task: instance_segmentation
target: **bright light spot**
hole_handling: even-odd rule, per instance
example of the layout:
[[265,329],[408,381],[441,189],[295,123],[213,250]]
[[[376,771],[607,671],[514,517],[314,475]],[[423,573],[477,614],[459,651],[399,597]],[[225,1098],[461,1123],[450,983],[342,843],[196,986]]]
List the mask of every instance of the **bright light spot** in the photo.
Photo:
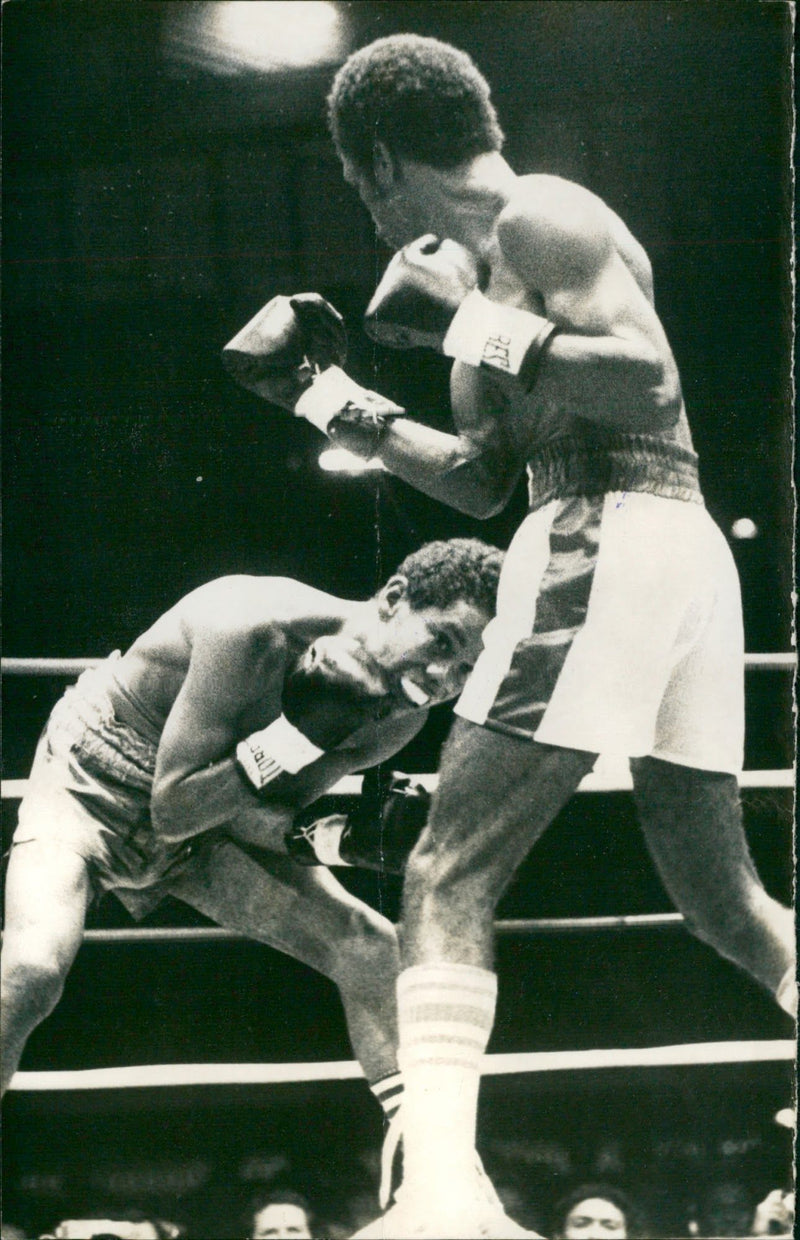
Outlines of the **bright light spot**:
[[775,1123],[787,1129],[794,1130],[796,1126],[796,1112],[791,1108],[783,1108],[775,1114],[774,1119]]
[[731,528],[731,536],[736,539],[743,540],[751,540],[757,537],[759,533],[758,525],[750,518],[742,517],[733,522]]
[[266,70],[284,67],[299,67],[335,61],[342,51],[343,35],[339,14],[334,5],[323,0],[230,0],[230,2],[210,5],[206,38],[217,44],[218,55],[244,66]]
[[365,460],[343,448],[329,448],[322,451],[318,459],[319,467],[326,472],[355,475],[371,472],[382,472],[385,468],[380,460],[376,458]]

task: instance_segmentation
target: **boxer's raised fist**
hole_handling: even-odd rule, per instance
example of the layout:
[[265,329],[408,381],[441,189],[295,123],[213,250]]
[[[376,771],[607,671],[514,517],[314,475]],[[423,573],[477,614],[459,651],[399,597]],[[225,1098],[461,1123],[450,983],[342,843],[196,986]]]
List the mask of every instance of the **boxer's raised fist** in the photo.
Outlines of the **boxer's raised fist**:
[[345,361],[347,348],[346,331],[342,317],[332,305],[316,293],[301,293],[290,297],[278,296],[270,300],[223,349],[222,358],[225,368],[238,383],[265,399],[293,412],[298,399],[310,386],[316,374],[332,366],[341,366]]
[[377,672],[360,657],[360,647],[336,635],[320,638],[306,651],[297,668],[287,677],[282,696],[282,714],[265,728],[252,734],[239,743],[236,752],[237,761],[251,783],[259,791],[284,775],[295,775],[371,720],[382,717],[389,705],[388,687]]
[[456,242],[429,234],[417,239],[397,252],[389,264],[366,310],[365,330],[374,341],[396,348],[427,347],[441,350],[446,333],[461,303],[477,285],[477,267],[471,253]]
[[490,299],[477,289],[477,269],[473,255],[458,243],[426,235],[400,250],[392,259],[365,313],[365,329],[370,338],[394,348],[431,347],[458,361],[474,367],[483,367],[515,378],[526,392],[533,387],[542,357],[557,329],[553,322],[533,312]]

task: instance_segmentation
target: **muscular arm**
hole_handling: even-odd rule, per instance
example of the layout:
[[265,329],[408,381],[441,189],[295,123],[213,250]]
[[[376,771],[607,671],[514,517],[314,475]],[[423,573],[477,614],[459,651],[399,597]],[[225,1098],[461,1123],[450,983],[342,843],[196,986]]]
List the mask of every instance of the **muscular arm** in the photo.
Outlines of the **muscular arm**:
[[344,776],[377,765],[398,753],[421,730],[428,712],[421,710],[398,718],[385,720],[374,727],[353,735],[345,746],[325,754],[292,779],[292,805],[265,804],[257,798],[259,815],[248,813],[238,816],[235,822],[226,825],[226,833],[243,842],[276,850],[284,851],[284,836],[299,811],[311,805],[327,792]]
[[[529,427],[511,414],[510,402],[497,385],[492,393],[487,385],[485,396],[478,409],[469,412],[457,407],[453,410],[454,433],[443,432],[404,416],[388,422],[382,434],[377,453],[388,470],[425,494],[471,516],[484,518],[502,510],[524,468],[526,444],[530,434]],[[346,422],[334,422],[331,437],[342,446],[362,455],[372,455],[375,450],[369,433]]]
[[274,819],[274,810],[264,804],[242,778],[234,758],[235,745],[249,729],[244,723],[248,708],[254,709],[256,686],[263,698],[273,686],[275,700],[279,703],[286,656],[283,635],[277,630],[244,633],[208,625],[195,636],[187,675],[166,721],[158,751],[151,805],[153,827],[167,842],[177,842],[238,819],[256,826],[263,820],[265,826]]
[[[497,235],[503,257],[525,288],[540,293],[546,316],[559,327],[545,350],[527,406],[536,409],[557,408],[602,425],[642,433],[658,433],[676,424],[683,405],[677,368],[661,324],[653,307],[650,274],[638,279],[623,257],[611,231],[611,215],[598,200],[576,186],[550,179],[541,195],[528,194],[509,205],[498,220]],[[509,392],[514,380],[505,380]]]
[[430,497],[441,501],[469,515],[484,519],[502,510],[524,468],[524,455],[516,451],[509,430],[501,424],[472,428],[470,432],[447,434],[410,420],[397,420],[381,444],[380,458],[390,471]]
[[[455,434],[445,434],[404,417],[389,423],[380,441],[378,455],[389,470],[426,494],[475,517],[489,517],[504,507],[525,465],[532,446],[567,430],[579,417],[610,428],[648,434],[663,432],[676,424],[683,408],[676,364],[652,303],[652,279],[647,257],[614,214],[589,192],[554,177],[527,178],[498,219],[486,302],[510,306],[519,320],[541,324],[543,315],[558,328],[544,344],[531,385],[529,368],[524,370],[526,384],[497,368],[456,363],[453,372]],[[336,427],[331,437],[359,452],[358,433]],[[424,263],[424,246],[411,262]]]
[[167,842],[177,842],[220,826],[248,842],[268,847],[279,844],[296,811],[320,796],[346,774],[380,762],[402,748],[423,725],[427,712],[415,711],[363,727],[338,748],[322,756],[291,780],[290,804],[260,797],[242,776],[234,756],[237,742],[278,715],[288,652],[283,634],[278,627],[244,631],[211,624],[195,634],[188,672],[166,722],[158,752],[152,798],[152,818],[155,829]]

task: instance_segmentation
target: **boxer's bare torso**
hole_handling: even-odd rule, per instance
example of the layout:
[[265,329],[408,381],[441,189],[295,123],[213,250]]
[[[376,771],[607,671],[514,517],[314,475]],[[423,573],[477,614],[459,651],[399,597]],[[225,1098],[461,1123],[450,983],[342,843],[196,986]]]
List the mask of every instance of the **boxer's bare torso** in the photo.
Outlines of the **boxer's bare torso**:
[[[644,400],[638,409],[619,410],[619,392],[608,387],[608,418],[596,419],[594,410],[582,410],[557,359],[545,358],[532,392],[526,395],[503,377],[456,361],[451,373],[451,401],[457,425],[473,428],[489,417],[509,421],[509,433],[524,447],[533,447],[560,436],[581,434],[589,420],[668,439],[684,448],[692,449],[675,360],[654,307],[652,271],[646,253],[620,218],[598,197],[578,185],[553,176],[533,175],[519,178],[479,256],[483,266],[481,289],[492,300],[542,315],[556,323],[561,332],[601,336],[613,335],[644,343],[663,363],[663,382],[657,401],[673,410],[671,426],[650,417]],[[598,399],[603,400],[604,374],[598,364],[596,379]],[[558,337],[554,339],[551,352],[558,353]]]
[[[182,839],[234,820],[257,843],[278,813],[248,789],[233,760],[236,743],[280,716],[285,682],[320,638],[342,637],[342,629],[364,605],[337,598],[290,579],[237,576],[218,579],[190,593],[154,623],[115,664],[115,677],[122,690],[161,733],[152,796],[153,822],[170,840]],[[306,767],[269,800],[295,808],[309,803],[345,774],[370,765],[401,748],[422,727],[428,712],[393,698],[334,749]],[[357,679],[367,694],[379,692],[372,661],[354,642],[331,648],[331,675]]]
[[133,643],[117,665],[117,679],[155,722],[164,724],[187,677],[192,660],[202,658],[207,648],[224,661],[226,674],[236,676],[224,696],[239,699],[243,726],[257,727],[280,711],[281,690],[286,673],[319,635],[338,632],[354,605],[290,579],[237,576],[219,579],[201,587],[180,600]]

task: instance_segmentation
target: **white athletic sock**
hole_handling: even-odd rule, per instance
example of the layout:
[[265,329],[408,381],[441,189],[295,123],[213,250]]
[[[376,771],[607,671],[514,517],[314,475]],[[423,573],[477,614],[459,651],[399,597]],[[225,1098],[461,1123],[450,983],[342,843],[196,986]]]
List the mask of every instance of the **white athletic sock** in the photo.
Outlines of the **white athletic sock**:
[[798,1016],[798,990],[796,974],[794,966],[790,966],[784,975],[776,991],[776,998],[779,1005],[796,1021]]
[[472,966],[446,962],[410,967],[401,973],[397,983],[400,1042],[398,1060],[405,1087],[403,1097],[404,1193],[420,1194],[429,1204],[446,1199],[458,1202],[466,1183],[474,1179],[477,1106],[481,1064],[494,1020],[497,980],[495,973]]

